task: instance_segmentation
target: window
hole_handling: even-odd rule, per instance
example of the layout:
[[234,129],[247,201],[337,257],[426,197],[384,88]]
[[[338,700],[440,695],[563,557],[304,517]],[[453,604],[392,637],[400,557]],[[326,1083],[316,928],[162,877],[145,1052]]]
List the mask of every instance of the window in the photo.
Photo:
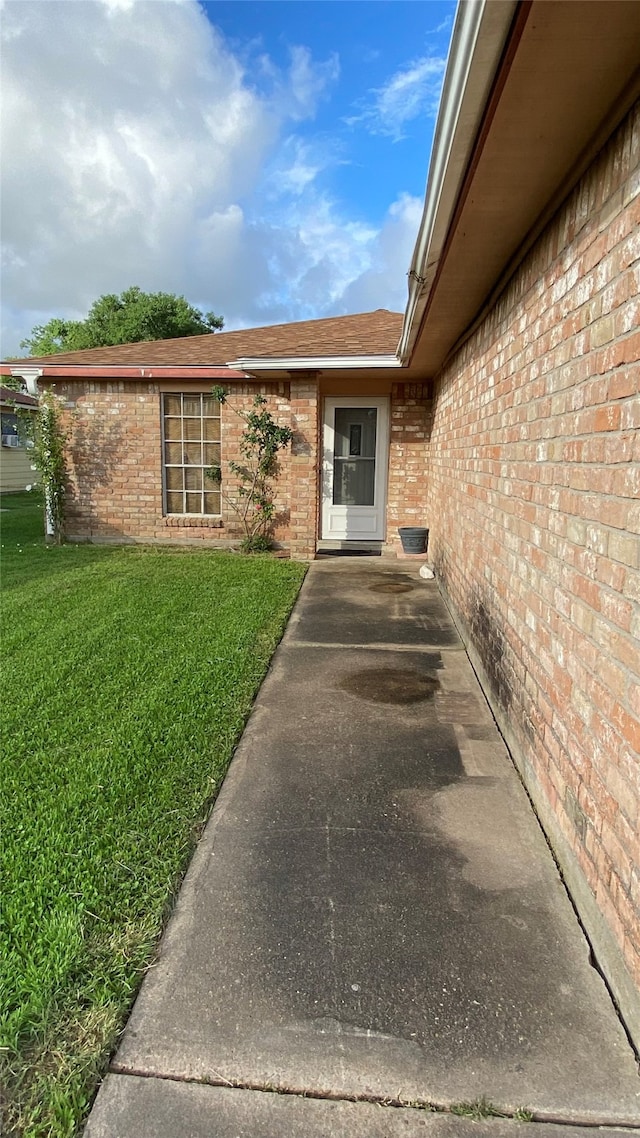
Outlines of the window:
[[24,445],[19,435],[17,414],[13,412],[7,412],[3,411],[0,413],[1,423],[1,440],[2,446],[9,447],[17,447]]
[[206,476],[207,468],[220,465],[220,403],[211,395],[168,394],[163,396],[163,456],[165,503],[165,513],[173,514],[219,515],[221,511],[219,486]]

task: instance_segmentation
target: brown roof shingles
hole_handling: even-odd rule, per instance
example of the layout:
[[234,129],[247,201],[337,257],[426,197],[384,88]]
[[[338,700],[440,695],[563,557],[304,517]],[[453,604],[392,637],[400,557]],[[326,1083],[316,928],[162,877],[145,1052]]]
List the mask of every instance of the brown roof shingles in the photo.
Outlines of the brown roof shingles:
[[380,309],[373,312],[165,340],[144,342],[65,353],[44,357],[31,357],[30,362],[39,363],[85,365],[185,366],[192,365],[223,365],[238,358],[275,357],[297,357],[394,355],[399,341],[403,318],[402,314]]
[[11,388],[1,385],[0,388],[0,402],[5,403],[11,403],[26,407],[37,407],[39,403],[37,399],[23,392],[19,392]]

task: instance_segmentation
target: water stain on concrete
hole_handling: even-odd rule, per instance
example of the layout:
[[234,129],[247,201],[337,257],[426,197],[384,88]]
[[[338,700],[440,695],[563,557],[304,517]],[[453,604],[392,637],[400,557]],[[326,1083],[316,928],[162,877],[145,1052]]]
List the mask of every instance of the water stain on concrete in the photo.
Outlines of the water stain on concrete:
[[519,787],[510,782],[484,777],[473,777],[442,788],[431,799],[428,806],[428,820],[435,824],[446,841],[450,842],[464,861],[462,872],[464,879],[483,892],[507,893],[511,890],[534,892],[540,879],[540,861],[537,855],[536,832],[521,827],[522,794]]
[[371,702],[398,705],[408,705],[431,699],[436,691],[441,687],[437,677],[412,669],[404,669],[366,669],[352,673],[341,681],[339,687],[350,694]]
[[414,586],[413,585],[400,582],[388,582],[368,587],[370,591],[376,593],[383,593],[394,594],[405,593],[413,590]]

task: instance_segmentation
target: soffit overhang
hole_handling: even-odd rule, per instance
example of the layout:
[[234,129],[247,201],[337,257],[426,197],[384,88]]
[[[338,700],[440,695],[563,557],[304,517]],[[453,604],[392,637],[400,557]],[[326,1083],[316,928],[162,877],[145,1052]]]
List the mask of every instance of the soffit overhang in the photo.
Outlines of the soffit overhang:
[[[410,373],[431,378],[468,332],[484,308],[495,297],[550,217],[639,95],[638,48],[640,41],[640,5],[612,0],[536,0],[518,5],[473,144],[468,147],[466,169],[456,200],[441,203],[447,215],[435,218],[435,241],[419,250],[420,235],[410,278],[410,296],[400,348],[403,363]],[[430,206],[428,189],[424,214]]]

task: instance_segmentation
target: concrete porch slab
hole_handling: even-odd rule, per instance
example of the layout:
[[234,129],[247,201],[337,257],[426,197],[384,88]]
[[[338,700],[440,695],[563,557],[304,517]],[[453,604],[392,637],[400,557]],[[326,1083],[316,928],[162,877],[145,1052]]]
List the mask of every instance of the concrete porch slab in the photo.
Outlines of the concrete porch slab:
[[[296,606],[289,628],[289,636],[295,641],[330,644],[387,644],[403,646],[462,646],[447,609],[436,587],[426,589],[415,564],[400,564],[396,561],[359,558],[353,560],[325,561],[313,564],[312,587],[306,589],[303,604]],[[341,574],[339,586],[333,576],[332,569]]]

